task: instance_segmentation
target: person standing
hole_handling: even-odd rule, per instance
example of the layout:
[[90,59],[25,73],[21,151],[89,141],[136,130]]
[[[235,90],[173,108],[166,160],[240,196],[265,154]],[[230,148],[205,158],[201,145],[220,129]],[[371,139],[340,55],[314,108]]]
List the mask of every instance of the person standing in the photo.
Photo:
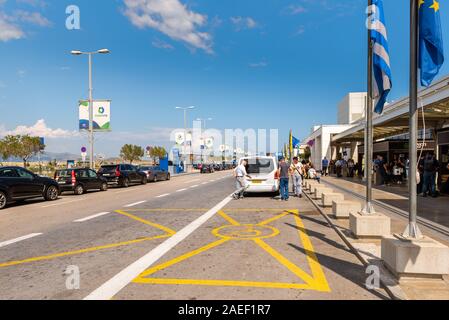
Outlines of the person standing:
[[293,183],[294,188],[294,192],[297,197],[302,198],[302,184],[303,166],[299,161],[298,157],[294,157],[296,158],[293,158],[293,163],[291,167]]
[[281,158],[279,164],[278,175],[280,179],[280,187],[281,201],[288,201],[289,199],[289,177],[291,173],[291,169],[289,164],[286,162],[285,158]]
[[329,175],[328,174],[329,162],[327,158],[325,156],[324,159],[322,161],[322,174],[325,176]]
[[438,170],[439,166],[439,162],[435,158],[434,156],[428,153],[422,162],[423,174],[423,187],[422,191],[423,197],[427,197],[427,192],[429,191],[432,197],[436,197],[436,174]]
[[246,177],[251,178],[247,173],[246,168],[247,164],[247,160],[243,160],[240,165],[235,168],[234,173],[235,179],[236,191],[233,196],[235,200],[243,199],[243,197],[244,193],[247,188]]

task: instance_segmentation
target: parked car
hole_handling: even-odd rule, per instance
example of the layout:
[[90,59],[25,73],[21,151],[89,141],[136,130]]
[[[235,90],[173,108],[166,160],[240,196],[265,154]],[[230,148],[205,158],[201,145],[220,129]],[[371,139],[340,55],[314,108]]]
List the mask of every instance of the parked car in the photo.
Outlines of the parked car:
[[58,184],[54,179],[39,176],[21,167],[0,167],[0,209],[3,209],[9,202],[22,201],[28,199],[43,197],[46,201],[54,201],[60,196],[60,189]]
[[81,195],[90,190],[96,190],[107,191],[108,187],[108,182],[106,178],[100,176],[93,170],[85,168],[75,168],[71,169],[56,170],[55,174],[55,179],[58,183],[60,187],[61,192],[69,191],[73,192],[77,195]]
[[278,193],[280,189],[280,182],[277,176],[278,163],[275,157],[261,156],[256,156],[254,157],[245,157],[240,159],[238,163],[242,163],[243,159],[247,161],[247,165],[246,169],[248,174],[251,178],[245,178],[247,183],[248,188],[246,190],[247,193]]
[[138,168],[140,171],[145,173],[147,178],[148,183],[149,182],[155,182],[163,180],[170,180],[171,176],[169,172],[165,170],[158,166],[143,166]]
[[116,165],[102,165],[98,172],[99,176],[105,178],[107,181],[108,185],[125,187],[128,187],[132,184],[147,184],[147,179],[146,174],[138,170],[135,166],[128,164],[120,164]]
[[208,173],[213,173],[215,172],[214,167],[213,165],[203,165],[201,169],[201,173],[203,174]]

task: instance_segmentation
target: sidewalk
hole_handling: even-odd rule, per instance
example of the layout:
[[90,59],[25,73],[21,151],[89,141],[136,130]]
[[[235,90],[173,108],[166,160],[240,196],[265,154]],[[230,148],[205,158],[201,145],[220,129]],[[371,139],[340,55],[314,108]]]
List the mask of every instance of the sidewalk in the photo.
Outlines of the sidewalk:
[[[380,267],[382,282],[389,292],[398,299],[425,300],[449,300],[449,278],[445,277],[443,280],[415,279],[405,279],[398,282],[389,271],[385,268],[381,259],[381,239],[356,239],[351,233],[349,227],[349,220],[335,219],[332,213],[332,208],[323,208],[319,201],[315,201],[311,200],[326,219],[334,228],[340,236],[352,249],[365,265],[375,265]],[[321,182],[338,192],[344,194],[346,200],[358,201],[364,204],[364,200],[359,196],[365,194],[365,187],[361,184],[341,178],[329,177],[324,177]],[[399,215],[380,206],[375,203],[375,210],[384,214],[391,218],[391,232],[394,234],[402,233],[405,229],[408,222],[407,219]],[[376,189],[373,189],[373,198],[383,202],[389,201],[397,206],[401,205],[403,209],[408,209],[408,199],[400,195],[394,193]],[[434,231],[426,227],[421,227],[424,234],[448,246],[449,246],[449,237]],[[432,199],[419,199],[424,200],[434,201],[432,207],[428,203],[424,203],[425,206],[431,207],[434,214],[439,212],[444,213],[443,209],[444,203],[449,204],[448,198],[444,198]],[[427,201],[421,201],[420,209],[423,210],[423,203]]]
[[[437,198],[428,197],[424,198],[418,195],[418,216],[449,228],[449,197],[444,195]],[[386,204],[397,208],[404,211],[408,212],[409,208],[408,193],[408,187],[405,183],[401,185],[387,186],[374,186],[373,191],[373,199],[380,201]],[[339,178],[332,176],[323,177],[323,181],[327,181],[334,184],[337,184],[349,190],[351,190],[363,196],[366,194],[364,182],[357,178]]]

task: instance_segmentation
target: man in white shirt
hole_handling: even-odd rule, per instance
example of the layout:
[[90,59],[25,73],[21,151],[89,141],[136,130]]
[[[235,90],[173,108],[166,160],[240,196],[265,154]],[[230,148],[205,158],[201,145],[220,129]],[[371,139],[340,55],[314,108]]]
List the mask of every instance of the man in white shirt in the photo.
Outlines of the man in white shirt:
[[291,167],[292,173],[293,186],[295,194],[297,197],[302,198],[302,184],[303,166],[299,161],[298,157],[294,157],[296,158],[293,158],[293,163]]
[[247,161],[243,160],[240,165],[236,167],[234,171],[234,175],[236,180],[236,191],[233,196],[233,198],[237,200],[243,198],[243,195],[247,187],[245,177],[250,177],[247,173],[246,169]]

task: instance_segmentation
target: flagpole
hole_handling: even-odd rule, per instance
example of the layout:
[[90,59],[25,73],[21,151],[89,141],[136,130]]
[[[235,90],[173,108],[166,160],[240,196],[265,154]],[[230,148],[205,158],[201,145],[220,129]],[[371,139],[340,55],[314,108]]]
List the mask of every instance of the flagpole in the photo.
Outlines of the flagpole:
[[409,100],[410,104],[410,113],[409,126],[410,130],[409,147],[409,193],[410,197],[409,202],[409,223],[402,236],[409,239],[418,239],[422,238],[422,234],[417,224],[417,182],[416,171],[418,163],[417,156],[418,124],[418,53],[419,31],[419,9],[418,0],[411,0],[410,3],[410,83],[410,96]]
[[[373,92],[372,94],[373,88],[373,42],[371,38],[371,24],[369,24],[368,33],[367,32],[368,37],[367,41],[368,47],[367,70],[367,84],[366,117],[365,140],[365,155],[366,189],[366,202],[362,213],[367,215],[376,213],[372,205],[372,182],[373,160]],[[372,0],[368,0],[368,7],[372,7]]]

